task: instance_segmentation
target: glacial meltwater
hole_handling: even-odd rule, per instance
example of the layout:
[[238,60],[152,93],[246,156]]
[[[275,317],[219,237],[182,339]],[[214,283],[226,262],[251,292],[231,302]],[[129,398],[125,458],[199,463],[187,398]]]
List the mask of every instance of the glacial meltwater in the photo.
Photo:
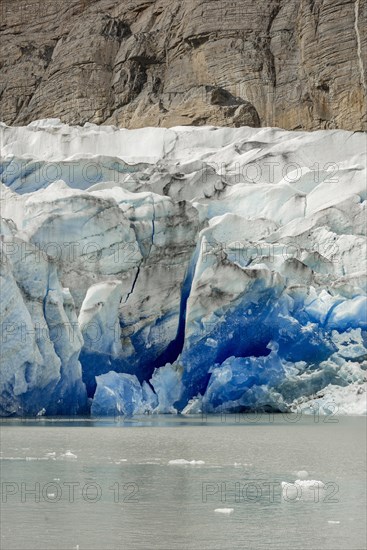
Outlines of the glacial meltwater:
[[148,416],[128,420],[112,419],[107,420],[43,418],[36,420],[9,419],[1,421],[1,550],[85,550],[261,550],[266,548],[288,550],[362,550],[366,548],[366,417],[270,415],[264,413],[259,415],[183,416]]

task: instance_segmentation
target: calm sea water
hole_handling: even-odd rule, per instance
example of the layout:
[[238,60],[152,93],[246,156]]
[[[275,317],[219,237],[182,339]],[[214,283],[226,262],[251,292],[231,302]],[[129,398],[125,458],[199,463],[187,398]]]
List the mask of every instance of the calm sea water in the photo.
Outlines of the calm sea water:
[[[234,550],[290,549],[295,550],[364,550],[366,545],[366,418],[352,417],[325,418],[281,416],[228,416],[222,417],[195,418],[171,417],[151,417],[123,422],[79,420],[42,419],[36,422],[8,420],[1,423],[1,550],[16,549],[143,550]],[[326,489],[296,490],[290,484],[282,494],[281,482],[295,482],[301,469],[308,472],[307,478],[324,482]],[[182,458],[196,463],[169,463]]]

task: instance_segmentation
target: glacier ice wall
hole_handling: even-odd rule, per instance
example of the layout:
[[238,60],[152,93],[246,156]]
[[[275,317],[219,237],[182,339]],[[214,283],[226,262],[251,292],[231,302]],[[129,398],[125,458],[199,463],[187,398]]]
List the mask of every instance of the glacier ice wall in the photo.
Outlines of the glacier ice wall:
[[68,414],[127,415],[148,413],[278,410],[331,411],[359,413],[366,411],[367,294],[366,288],[366,135],[343,131],[289,132],[278,129],[187,127],[128,130],[91,125],[72,127],[52,118],[21,127],[1,126],[1,330],[0,415]]

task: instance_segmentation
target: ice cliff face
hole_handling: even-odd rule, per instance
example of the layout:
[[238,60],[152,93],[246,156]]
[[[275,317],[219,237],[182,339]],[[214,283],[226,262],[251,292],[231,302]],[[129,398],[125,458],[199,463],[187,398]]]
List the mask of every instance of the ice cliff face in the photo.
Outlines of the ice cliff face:
[[325,129],[367,130],[366,64],[367,56],[367,3],[358,0],[165,0],[3,0],[0,5],[0,119],[9,124],[24,125],[38,118],[60,116],[63,122],[71,124],[97,123],[131,127],[191,125],[276,126],[288,129]]
[[70,127],[55,120],[40,121],[21,128],[1,126],[2,231],[1,280],[2,346],[0,384],[0,411],[1,415],[91,413],[95,415],[138,414],[146,412],[208,412],[271,409],[358,413],[366,411],[365,377],[367,344],[366,253],[366,135],[344,131],[290,132],[277,129],[175,127],[171,129],[118,130],[114,127]]

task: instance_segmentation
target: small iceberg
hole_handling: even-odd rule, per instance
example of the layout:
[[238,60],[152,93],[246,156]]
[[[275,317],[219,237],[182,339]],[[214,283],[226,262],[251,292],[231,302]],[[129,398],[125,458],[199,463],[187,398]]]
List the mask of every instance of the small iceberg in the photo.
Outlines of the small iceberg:
[[282,491],[282,495],[283,499],[290,502],[291,501],[305,499],[309,500],[312,499],[317,503],[320,499],[320,491],[325,491],[325,485],[322,481],[316,480],[307,480],[297,479],[294,483],[290,482],[281,482]]
[[234,509],[232,508],[218,508],[213,511],[216,513],[226,514],[228,515],[232,514],[234,511]]
[[69,450],[68,449],[65,453],[60,455],[60,458],[63,459],[77,459],[77,455],[73,453]]
[[204,465],[205,463],[204,461],[200,460],[193,460],[189,461],[185,459],[173,459],[175,460],[170,460],[168,463],[168,465]]

